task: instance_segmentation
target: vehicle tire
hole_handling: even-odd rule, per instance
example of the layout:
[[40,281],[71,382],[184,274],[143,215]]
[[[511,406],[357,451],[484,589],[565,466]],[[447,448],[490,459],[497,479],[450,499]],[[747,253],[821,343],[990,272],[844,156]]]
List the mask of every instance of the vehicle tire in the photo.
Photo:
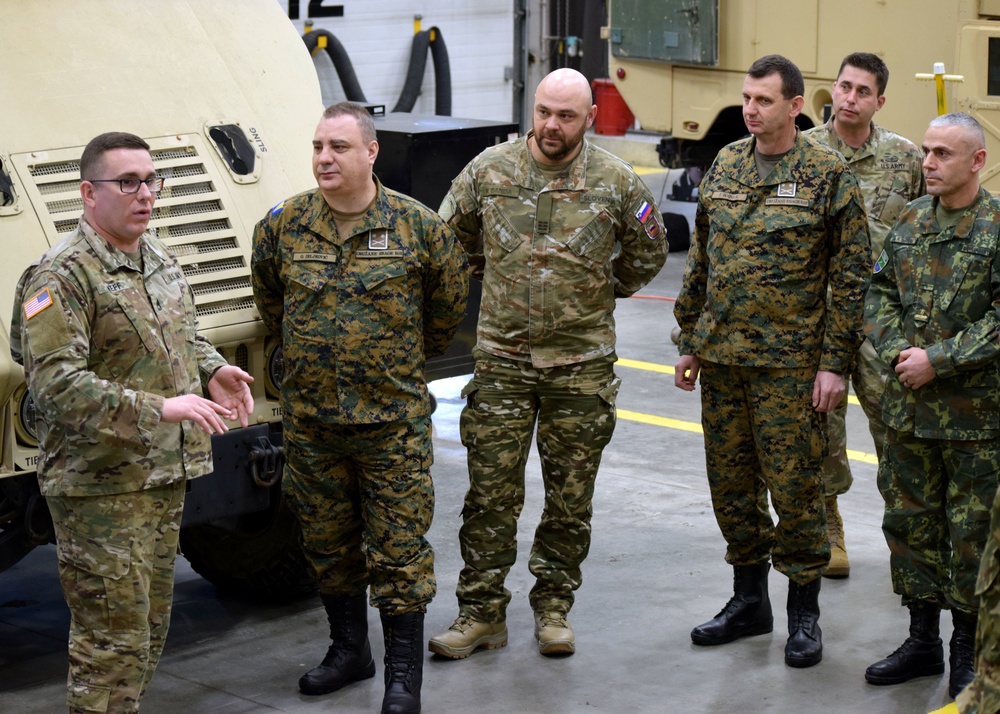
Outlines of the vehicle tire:
[[302,551],[299,526],[294,515],[278,491],[272,507],[264,511],[182,529],[180,536],[181,552],[196,572],[226,594],[248,599],[276,601],[287,601],[312,595],[317,591],[309,566]]

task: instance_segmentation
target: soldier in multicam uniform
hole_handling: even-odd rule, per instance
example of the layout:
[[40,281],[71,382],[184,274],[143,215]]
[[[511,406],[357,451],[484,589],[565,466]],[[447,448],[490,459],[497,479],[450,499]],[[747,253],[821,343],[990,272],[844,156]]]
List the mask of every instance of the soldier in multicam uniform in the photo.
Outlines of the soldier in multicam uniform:
[[470,480],[459,537],[464,564],[457,587],[460,614],[448,631],[430,639],[430,650],[445,657],[464,658],[479,648],[498,648],[507,644],[506,609],[512,596],[503,583],[516,558],[516,526],[524,501],[525,468],[535,424],[546,500],[528,565],[536,580],[528,598],[535,613],[535,635],[543,655],[572,654],[576,640],[567,618],[581,580],[581,565],[589,550],[594,486],[602,450],[610,440],[615,424],[615,398],[620,382],[613,372],[615,341],[613,314],[615,298],[630,296],[656,275],[667,257],[662,217],[644,183],[627,164],[588,142],[584,136],[597,114],[586,79],[575,70],[560,69],[543,78],[536,91],[532,132],[479,154],[454,181],[440,211],[469,254],[474,276],[484,281],[474,377],[462,392],[468,402],[461,415],[461,437],[467,448]]
[[[912,142],[875,124],[871,119],[884,104],[889,72],[884,62],[877,56],[869,53],[852,53],[843,60],[832,93],[833,113],[828,123],[803,132],[806,136],[832,147],[844,156],[858,180],[865,203],[873,259],[879,255],[886,236],[905,204],[925,193],[921,168],[922,154]],[[850,568],[844,538],[843,524],[836,498],[849,490],[853,480],[847,456],[846,415],[848,402],[846,392],[841,404],[827,415],[828,455],[823,464],[822,472],[831,559],[824,576],[837,578],[849,576]],[[867,339],[857,353],[850,375],[855,392],[868,419],[877,455],[881,456],[885,432],[879,402],[889,370],[878,358]]]
[[986,160],[984,129],[969,115],[956,113],[934,118],[925,134],[923,166],[928,195],[909,204],[888,236],[875,264],[865,307],[865,331],[881,359],[893,368],[898,379],[889,379],[882,402],[887,434],[877,480],[886,504],[882,527],[891,553],[890,562],[893,587],[910,613],[910,635],[896,652],[868,668],[865,679],[874,684],[893,684],[944,671],[943,649],[939,634],[940,609],[951,608],[954,625],[950,646],[950,692],[954,697],[973,677],[973,648],[978,602],[975,585],[1000,471],[1000,310],[1000,202],[979,186],[979,173]]
[[446,350],[464,314],[468,292],[468,261],[453,234],[434,212],[412,199],[383,187],[371,171],[379,149],[373,120],[362,106],[345,102],[326,108],[313,139],[313,170],[320,188],[297,195],[276,206],[255,228],[252,266],[254,296],[268,330],[282,338],[285,371],[281,391],[286,457],[283,487],[302,526],[306,554],[314,569],[334,640],[321,664],[299,678],[300,691],[312,695],[331,693],[347,684],[374,676],[375,669],[368,638],[366,590],[370,585],[370,602],[380,613],[386,647],[384,712],[419,712],[422,675],[423,622],[426,608],[436,591],[432,548],[425,538],[434,510],[430,401],[423,371],[425,359]]
[[25,272],[17,287],[11,334],[11,355],[24,366],[28,387],[36,408],[39,449],[37,472],[56,530],[59,575],[70,612],[68,698],[69,712],[136,712],[162,652],[170,621],[174,567],[186,480],[212,471],[210,435],[228,430],[221,418],[238,418],[243,427],[253,406],[248,373],[227,363],[196,330],[193,296],[179,263],[153,235],[145,232],[162,179],[156,177],[148,143],[130,133],[102,133],[86,146],[80,162],[83,216],[77,229]]
[[[856,179],[836,152],[797,133],[794,122],[803,105],[804,83],[799,69],[783,56],[771,55],[757,60],[749,69],[743,85],[743,117],[752,136],[722,149],[701,184],[694,235],[675,315],[682,330],[674,384],[692,392],[700,372],[707,470],[716,518],[728,545],[726,559],[734,568],[734,595],[716,618],[693,629],[691,636],[696,645],[716,645],[773,630],[773,620],[767,585],[769,560],[790,579],[787,604],[789,636],[785,648],[786,665],[809,667],[822,660],[818,596],[829,553],[820,469],[826,446],[825,415],[843,399],[845,378],[860,340],[861,310],[869,248],[863,201]],[[767,492],[780,520],[775,527],[768,511]]]

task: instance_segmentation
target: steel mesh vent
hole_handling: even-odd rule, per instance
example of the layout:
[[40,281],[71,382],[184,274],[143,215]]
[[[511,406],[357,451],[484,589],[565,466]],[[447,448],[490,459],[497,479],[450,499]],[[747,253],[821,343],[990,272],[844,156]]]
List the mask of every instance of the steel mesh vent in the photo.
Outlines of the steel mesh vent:
[[249,351],[245,343],[240,343],[236,348],[234,356],[235,365],[239,367],[245,371],[249,371]]

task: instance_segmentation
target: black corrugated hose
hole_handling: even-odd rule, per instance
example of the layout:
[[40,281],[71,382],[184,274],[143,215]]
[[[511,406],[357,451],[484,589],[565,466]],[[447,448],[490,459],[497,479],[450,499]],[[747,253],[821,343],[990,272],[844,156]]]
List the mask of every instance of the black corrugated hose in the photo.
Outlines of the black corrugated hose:
[[303,41],[311,54],[319,44],[319,38],[323,36],[327,40],[325,50],[333,63],[344,90],[347,101],[362,103],[368,103],[361,88],[347,52],[337,38],[326,30],[313,30],[303,35]]
[[425,69],[427,51],[430,46],[435,75],[435,115],[450,116],[452,111],[451,102],[452,95],[451,88],[450,64],[445,43],[439,29],[435,26],[425,31],[418,32],[414,36],[407,76],[399,98],[392,112],[411,112],[419,95]]

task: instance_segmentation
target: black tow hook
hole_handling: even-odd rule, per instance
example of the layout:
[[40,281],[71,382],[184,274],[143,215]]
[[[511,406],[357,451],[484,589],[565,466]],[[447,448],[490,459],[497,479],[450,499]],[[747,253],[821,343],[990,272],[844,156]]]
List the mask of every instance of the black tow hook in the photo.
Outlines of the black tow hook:
[[255,444],[250,451],[250,465],[252,477],[257,485],[263,487],[270,487],[275,485],[280,479],[284,463],[284,451],[282,446],[274,446],[267,437],[258,437]]

